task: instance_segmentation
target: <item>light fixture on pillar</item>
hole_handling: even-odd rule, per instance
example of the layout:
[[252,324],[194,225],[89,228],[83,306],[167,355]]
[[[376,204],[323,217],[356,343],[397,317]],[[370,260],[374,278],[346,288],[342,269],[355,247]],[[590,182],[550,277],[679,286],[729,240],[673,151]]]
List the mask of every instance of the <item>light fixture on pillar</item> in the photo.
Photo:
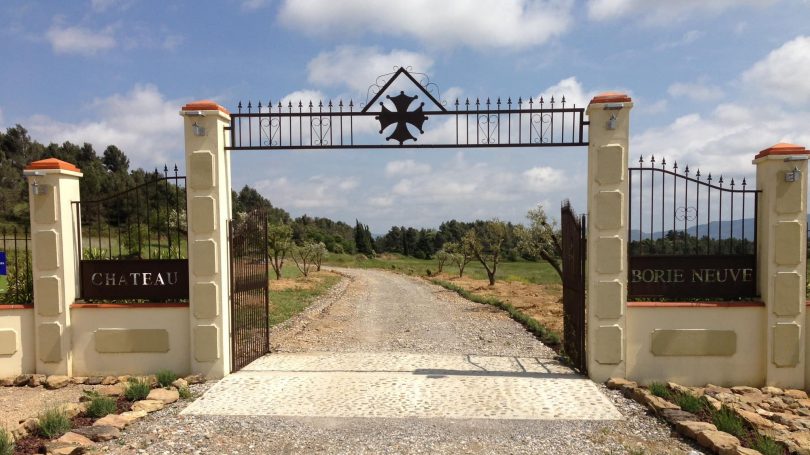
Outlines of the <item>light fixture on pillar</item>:
[[795,182],[799,180],[801,173],[800,169],[798,167],[794,166],[793,170],[785,172],[784,177],[784,181],[787,182]]
[[193,133],[196,136],[205,136],[206,134],[206,128],[200,125],[196,122],[195,121],[192,125]]
[[617,125],[617,117],[615,114],[611,114],[611,115],[607,123],[607,129],[610,130],[615,130]]
[[38,178],[44,175],[42,172],[36,171],[31,174],[33,176],[32,181],[32,195],[44,195],[48,194],[48,189],[49,185],[43,185],[38,183]]

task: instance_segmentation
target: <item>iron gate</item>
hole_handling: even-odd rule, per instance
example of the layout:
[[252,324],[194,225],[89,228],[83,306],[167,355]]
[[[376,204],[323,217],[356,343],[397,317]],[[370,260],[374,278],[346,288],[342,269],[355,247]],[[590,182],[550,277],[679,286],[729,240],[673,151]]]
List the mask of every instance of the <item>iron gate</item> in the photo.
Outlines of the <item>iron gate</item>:
[[268,220],[264,210],[255,210],[229,222],[229,232],[231,280],[230,286],[231,332],[231,371],[237,371],[259,357],[269,352],[269,277],[267,240]]
[[586,329],[585,314],[585,256],[586,246],[585,215],[577,216],[567,200],[563,203],[561,213],[563,280],[563,304],[564,314],[563,347],[565,353],[569,358],[573,367],[577,369],[583,374],[587,374],[587,363],[585,345]]

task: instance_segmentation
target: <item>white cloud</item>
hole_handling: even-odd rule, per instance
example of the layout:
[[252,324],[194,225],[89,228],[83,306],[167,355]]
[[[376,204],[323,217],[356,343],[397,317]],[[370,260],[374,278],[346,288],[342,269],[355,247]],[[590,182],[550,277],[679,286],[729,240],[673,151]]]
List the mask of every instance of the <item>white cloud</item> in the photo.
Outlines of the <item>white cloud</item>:
[[315,34],[322,33],[339,33],[345,35],[347,31],[368,31],[384,35],[403,36],[420,40],[432,47],[446,48],[464,45],[481,49],[510,48],[522,48],[542,44],[568,30],[572,23],[571,11],[573,0],[478,0],[474,1],[388,0],[383,4],[370,0],[346,0],[338,2],[331,0],[285,0],[279,14],[280,22],[292,28]]
[[646,103],[642,100],[635,100],[637,107],[641,112],[651,114],[659,114],[665,112],[667,109],[669,104],[667,99],[661,99],[652,103]]
[[390,207],[394,204],[394,198],[391,196],[378,196],[376,197],[372,197],[367,199],[368,204],[373,207],[377,207],[381,208]]
[[111,49],[117,46],[117,42],[113,34],[113,27],[108,27],[99,31],[94,31],[78,26],[68,26],[54,25],[47,31],[46,36],[51,45],[54,52],[58,54],[70,54],[93,55],[99,52]]
[[675,1],[669,0],[588,0],[587,7],[589,18],[597,21],[612,20],[628,16],[642,16],[647,22],[659,24],[696,15],[714,15],[738,6],[764,6],[772,4],[775,0],[679,0]]
[[345,186],[345,181],[357,181],[352,177],[345,180],[337,177],[313,176],[301,181],[290,180],[286,177],[263,180],[255,183],[256,189],[271,200],[277,206],[302,210],[313,209],[325,209],[330,210],[347,206],[349,201],[348,195],[354,186]]
[[353,92],[365,94],[370,84],[374,82],[378,76],[390,73],[398,66],[412,67],[414,71],[429,72],[433,65],[433,59],[423,54],[402,50],[395,50],[385,53],[378,47],[341,46],[332,51],[321,53],[308,63],[308,82],[321,86],[337,86],[342,85],[350,88]]
[[295,108],[301,102],[304,107],[307,107],[310,101],[317,107],[318,102],[326,100],[326,96],[321,91],[305,89],[303,90],[295,91],[283,97],[281,100],[282,105],[286,107],[291,102]]
[[696,30],[689,30],[679,39],[674,41],[662,43],[655,48],[661,50],[670,49],[674,48],[688,45],[696,41],[704,36],[705,32],[700,31]]
[[564,174],[561,170],[546,166],[537,166],[523,172],[523,175],[529,188],[535,191],[546,191],[559,188],[559,186],[565,184],[565,179]]
[[807,76],[807,70],[810,66],[810,36],[799,36],[771,52],[763,59],[742,74],[742,81],[753,88],[787,103],[797,105],[804,105],[810,102],[810,80]]
[[109,145],[116,145],[126,153],[134,166],[149,169],[165,164],[183,164],[183,137],[182,120],[178,113],[179,109],[183,102],[179,100],[166,100],[155,85],[137,85],[126,94],[116,94],[106,98],[94,100],[89,107],[95,118],[91,120],[81,120],[74,123],[64,122],[42,115],[35,116],[25,122],[33,137],[40,141],[60,143],[66,141],[78,143],[90,142],[99,153]]
[[0,128],[5,128],[5,120],[2,108],[0,108]]
[[596,91],[586,91],[575,77],[570,77],[560,81],[556,84],[549,87],[541,92],[537,98],[542,97],[547,104],[553,96],[556,103],[560,103],[564,95],[566,102],[566,106],[571,107],[575,105],[579,107],[586,107],[590,101],[597,93]]
[[388,176],[403,176],[425,174],[430,173],[431,169],[431,165],[424,163],[417,163],[415,160],[407,160],[392,161],[386,164],[385,173]]
[[705,102],[706,101],[715,101],[724,97],[724,91],[718,87],[709,85],[699,82],[695,83],[674,83],[669,86],[667,91],[670,96],[674,98],[680,98],[685,97],[695,101]]

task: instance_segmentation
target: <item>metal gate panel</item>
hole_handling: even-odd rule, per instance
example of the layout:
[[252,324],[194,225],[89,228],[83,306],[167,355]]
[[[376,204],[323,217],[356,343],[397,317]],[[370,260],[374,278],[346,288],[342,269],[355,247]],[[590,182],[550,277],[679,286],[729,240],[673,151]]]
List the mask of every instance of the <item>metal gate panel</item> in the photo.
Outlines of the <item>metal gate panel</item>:
[[267,237],[268,223],[265,211],[256,210],[229,222],[230,269],[231,273],[230,294],[231,324],[231,356],[232,360],[231,371],[237,371],[256,359],[269,352],[269,262],[267,246]]
[[585,253],[586,249],[585,216],[578,216],[572,208],[569,201],[565,201],[562,206],[561,215],[562,243],[564,326],[563,332],[563,348],[574,368],[578,369],[582,374],[587,374],[586,342],[585,281]]

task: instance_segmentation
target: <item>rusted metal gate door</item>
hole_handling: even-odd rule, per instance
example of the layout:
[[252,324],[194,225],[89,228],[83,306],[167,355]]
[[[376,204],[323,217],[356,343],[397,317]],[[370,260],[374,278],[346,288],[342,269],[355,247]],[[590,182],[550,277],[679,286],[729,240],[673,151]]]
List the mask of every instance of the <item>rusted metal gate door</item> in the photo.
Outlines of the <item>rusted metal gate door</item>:
[[583,374],[587,374],[587,364],[585,344],[586,331],[585,292],[585,251],[586,246],[585,215],[577,216],[567,200],[562,204],[561,217],[562,242],[563,286],[564,327],[563,340],[564,351],[571,361],[573,366]]
[[269,352],[269,267],[267,244],[267,233],[268,225],[266,213],[262,210],[257,210],[230,221],[229,226],[231,281],[230,297],[231,319],[231,344],[232,371],[239,370],[254,360]]

